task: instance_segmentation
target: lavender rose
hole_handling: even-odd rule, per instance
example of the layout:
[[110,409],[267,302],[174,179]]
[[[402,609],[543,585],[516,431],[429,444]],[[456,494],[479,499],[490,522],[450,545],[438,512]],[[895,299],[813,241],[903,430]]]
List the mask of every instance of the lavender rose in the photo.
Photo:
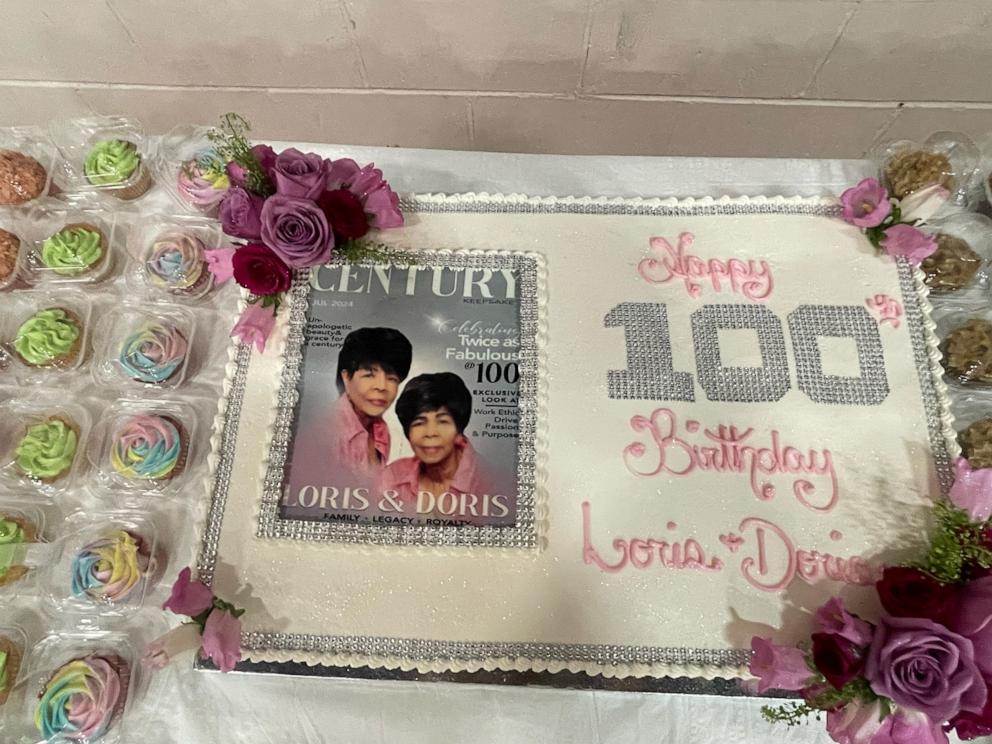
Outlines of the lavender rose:
[[926,618],[883,617],[877,626],[865,667],[865,676],[877,694],[891,698],[896,704],[919,711],[937,721],[946,721],[962,711],[980,712],[986,700],[987,687],[975,662],[974,648],[971,641]]
[[289,148],[281,153],[275,158],[273,172],[277,193],[286,196],[314,200],[323,193],[327,177],[324,160],[320,156],[313,153],[305,154],[294,148]]
[[263,207],[262,198],[241,188],[234,187],[229,189],[220,205],[218,216],[226,233],[231,236],[254,240],[261,238],[261,226],[260,217]]
[[285,262],[287,266],[294,268],[305,268],[325,263],[330,259],[334,241],[333,234],[322,211],[313,201],[277,194],[266,199],[261,212],[261,237],[265,244]]

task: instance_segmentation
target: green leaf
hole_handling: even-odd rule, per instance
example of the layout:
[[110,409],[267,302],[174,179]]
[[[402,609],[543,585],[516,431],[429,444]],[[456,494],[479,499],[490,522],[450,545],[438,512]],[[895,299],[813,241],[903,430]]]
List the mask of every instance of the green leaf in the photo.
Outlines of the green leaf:
[[251,129],[250,124],[242,115],[233,112],[222,115],[219,127],[211,130],[207,135],[221,159],[235,163],[245,170],[245,189],[265,197],[276,192],[268,176],[251,151],[252,145],[246,135]]

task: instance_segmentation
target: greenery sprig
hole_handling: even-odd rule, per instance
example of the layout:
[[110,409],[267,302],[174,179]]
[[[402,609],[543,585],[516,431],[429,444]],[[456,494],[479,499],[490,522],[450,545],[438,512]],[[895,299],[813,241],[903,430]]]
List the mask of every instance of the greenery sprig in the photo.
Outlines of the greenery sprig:
[[881,242],[885,235],[885,231],[890,227],[901,222],[901,209],[899,203],[893,203],[890,213],[882,223],[875,227],[865,228],[864,233],[869,240],[876,249],[882,250]]
[[369,240],[358,240],[352,239],[337,244],[334,252],[349,264],[355,264],[367,262],[372,263],[391,263],[403,266],[409,266],[415,264],[414,256],[409,252],[381,243]]
[[986,535],[987,525],[972,523],[967,513],[944,501],[940,501],[934,505],[936,524],[931,537],[929,550],[919,566],[940,582],[952,584],[961,582],[965,577],[965,571],[973,567],[988,568],[992,567],[992,551],[986,546]]
[[245,189],[265,197],[274,193],[276,189],[252,152],[252,144],[246,135],[251,129],[249,122],[238,113],[227,113],[222,116],[220,125],[208,132],[207,137],[213,144],[220,158],[225,161],[232,161],[245,170]]

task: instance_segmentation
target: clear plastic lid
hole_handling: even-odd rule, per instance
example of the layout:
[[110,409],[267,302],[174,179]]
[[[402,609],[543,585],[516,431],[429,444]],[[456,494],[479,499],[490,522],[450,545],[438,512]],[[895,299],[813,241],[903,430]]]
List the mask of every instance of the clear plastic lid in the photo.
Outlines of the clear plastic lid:
[[141,125],[136,119],[120,116],[67,119],[55,122],[50,127],[50,135],[63,156],[63,166],[55,180],[64,191],[72,193],[98,192],[107,194],[122,200],[132,200],[143,196],[152,185],[149,144]]
[[[18,681],[4,711],[6,723],[5,735],[11,744],[52,744],[69,741],[85,744],[111,744],[140,741],[139,726],[132,709],[136,698],[144,693],[144,682],[138,654],[127,633],[108,631],[51,632],[32,647]],[[88,690],[88,694],[77,693],[82,686]]]
[[952,409],[955,419],[955,427],[962,452],[962,456],[968,459],[973,468],[992,468],[992,391],[981,389],[971,389],[963,394],[955,396],[952,400]]
[[892,196],[902,199],[910,194],[933,184],[940,184],[952,193],[947,205],[967,206],[971,184],[975,176],[979,160],[978,148],[968,136],[958,132],[936,132],[921,143],[908,140],[891,141],[882,143],[869,152],[870,159],[875,163],[882,181]]
[[[24,630],[18,626],[10,624],[0,623],[0,712],[4,709],[24,671],[29,668],[30,659],[29,654],[28,638]],[[2,716],[0,716],[0,730],[2,730]]]
[[944,295],[958,293],[964,290],[984,290],[986,294],[992,284],[992,220],[981,214],[959,212],[929,222],[922,230],[936,237],[938,249],[935,253],[923,260],[921,267],[925,282],[932,293]]
[[94,427],[98,434],[88,452],[102,485],[109,489],[145,495],[178,495],[189,481],[196,455],[197,418],[192,406],[182,400],[119,400],[107,409],[102,420]]
[[218,155],[208,136],[210,128],[205,126],[180,125],[162,137],[159,141],[154,162],[156,179],[182,209],[191,213],[212,216],[216,215],[220,202],[230,186],[225,169],[225,163]]
[[42,382],[58,376],[69,375],[84,365],[88,358],[91,312],[91,304],[88,298],[79,291],[63,289],[57,292],[39,290],[11,293],[4,301],[4,311],[0,317],[0,349],[4,358],[0,362],[0,370],[10,369],[19,381]]
[[125,304],[105,314],[97,323],[95,331],[95,358],[92,370],[94,380],[99,384],[113,389],[123,385],[144,387],[150,390],[177,387],[184,383],[197,329],[197,319],[188,309],[173,305],[147,303],[141,305]]
[[56,542],[53,558],[43,573],[42,590],[46,612],[81,627],[100,625],[102,620],[127,618],[132,616],[144,605],[146,594],[152,590],[162,577],[168,561],[155,524],[150,517],[134,511],[121,510],[102,512],[76,512],[65,519],[63,534]]
[[72,491],[82,485],[86,478],[87,462],[85,455],[91,424],[90,414],[82,405],[66,401],[64,395],[60,396],[51,391],[45,391],[41,394],[0,405],[0,484],[8,488],[35,488],[48,496]]
[[45,566],[51,558],[50,553],[35,548],[45,543],[45,514],[43,509],[28,497],[18,498],[12,493],[0,498],[0,603],[13,596],[31,593],[35,587],[35,579],[39,569]]
[[25,255],[27,251],[27,240],[22,236],[23,229],[19,220],[10,215],[0,212],[0,292],[26,287]]
[[0,128],[0,211],[28,206],[52,193],[52,178],[59,164],[58,151],[44,130],[34,127]]
[[992,308],[986,302],[963,300],[935,305],[932,315],[940,341],[941,361],[948,379],[960,385],[971,387],[992,386]]
[[21,229],[28,239],[28,248],[25,262],[28,282],[39,287],[70,284],[86,285],[99,283],[111,277],[118,264],[118,233],[124,230],[118,226],[117,213],[64,207],[32,210],[21,223]]
[[130,287],[149,296],[172,300],[197,300],[209,294],[213,286],[213,276],[208,269],[204,251],[220,248],[225,241],[221,227],[216,221],[200,218],[165,215],[148,215],[140,217],[132,227],[128,242],[131,265],[127,272],[127,282]]

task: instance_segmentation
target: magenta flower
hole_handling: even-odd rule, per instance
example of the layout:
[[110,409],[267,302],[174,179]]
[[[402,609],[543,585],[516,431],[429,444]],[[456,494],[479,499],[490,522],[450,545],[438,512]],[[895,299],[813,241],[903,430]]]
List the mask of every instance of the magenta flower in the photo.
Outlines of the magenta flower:
[[162,669],[181,653],[195,650],[201,646],[201,637],[199,625],[192,623],[185,623],[171,630],[162,636],[150,642],[145,648],[141,661],[142,665],[152,670]]
[[364,210],[372,226],[381,229],[400,227],[403,223],[402,213],[399,209],[399,198],[382,177],[382,172],[371,164],[360,168],[354,160],[345,158],[332,162],[328,169],[327,190],[347,189],[357,196],[362,202]]
[[786,690],[800,690],[813,675],[806,662],[803,652],[796,648],[773,644],[769,639],[753,636],[751,643],[752,657],[749,667],[751,674],[759,678],[757,690],[763,692],[771,688]]
[[259,196],[237,187],[232,187],[226,194],[219,207],[218,217],[226,234],[233,236],[253,240],[260,239],[262,230],[261,218],[264,200]]
[[922,261],[937,250],[937,244],[933,237],[927,235],[911,225],[903,224],[897,224],[887,228],[881,241],[881,246],[888,255],[905,257],[915,266],[919,265]]
[[870,741],[871,744],[947,744],[948,739],[941,726],[941,722],[935,722],[925,714],[915,711],[902,708],[886,718]]
[[832,739],[839,744],[872,744],[873,738],[882,726],[880,703],[876,700],[867,704],[856,701],[850,702],[840,709],[827,711],[826,722],[827,732]]
[[214,277],[215,282],[219,284],[223,283],[233,278],[233,256],[237,249],[232,247],[231,248],[209,249],[204,252],[208,270]]
[[231,336],[239,339],[242,344],[254,344],[259,353],[264,352],[266,343],[275,325],[276,318],[273,306],[263,307],[260,302],[249,304],[231,331]]
[[971,713],[963,712],[948,722],[946,729],[953,729],[959,738],[963,740],[969,740],[979,737],[992,735],[992,695],[987,700],[983,710],[979,713]]
[[843,600],[839,597],[833,597],[815,612],[815,623],[821,632],[838,635],[858,646],[864,646],[870,643],[872,635],[872,626],[867,622],[848,612],[845,607]]
[[843,218],[846,222],[862,228],[878,227],[891,213],[892,206],[887,191],[876,178],[867,178],[842,193],[841,197]]
[[210,613],[204,628],[202,640],[202,650],[217,666],[223,672],[231,672],[241,657],[240,645],[241,627],[240,620],[228,611],[216,609]]
[[992,679],[992,576],[986,576],[972,581],[959,588],[957,598],[957,612],[948,624],[952,630],[970,640],[974,647],[976,661],[980,670],[987,679]]
[[992,516],[992,468],[973,469],[965,458],[959,458],[954,462],[955,479],[949,493],[949,500],[957,507],[967,513],[973,522],[985,522]]
[[185,567],[179,574],[172,588],[170,596],[163,605],[163,609],[167,609],[177,614],[193,617],[201,613],[213,605],[213,595],[211,589],[201,582],[191,580],[191,568]]

